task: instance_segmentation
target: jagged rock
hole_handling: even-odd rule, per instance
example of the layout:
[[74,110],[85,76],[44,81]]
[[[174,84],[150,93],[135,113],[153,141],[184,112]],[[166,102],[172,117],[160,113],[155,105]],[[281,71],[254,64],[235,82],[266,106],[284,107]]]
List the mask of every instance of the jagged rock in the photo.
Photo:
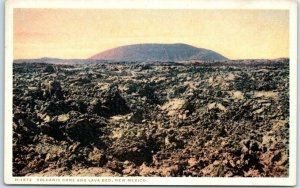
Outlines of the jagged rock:
[[88,156],[89,161],[93,163],[95,165],[104,166],[107,161],[107,160],[102,150],[101,152],[98,148],[94,147],[93,149],[94,150],[90,152]]
[[126,101],[124,99],[120,94],[120,93],[116,87],[113,87],[106,93],[104,99],[100,101],[100,100],[93,102],[91,108],[92,112],[105,117],[110,117],[116,115],[122,115],[130,113],[130,110],[128,106]]
[[46,80],[42,85],[43,91],[44,91],[43,96],[47,98],[52,97],[59,99],[63,99],[64,98],[60,82],[55,80],[53,81]]
[[100,137],[102,134],[101,128],[103,125],[104,127],[103,122],[96,122],[90,119],[79,119],[74,122],[72,121],[67,124],[64,131],[68,136],[71,140],[77,141],[85,145],[88,144],[94,143],[98,141],[99,142]]
[[47,64],[31,63],[13,64],[14,77],[13,84],[13,176],[162,176],[181,176],[234,177],[239,176],[260,177],[287,177],[290,164],[289,157],[289,60],[267,60],[244,61],[240,60],[223,62],[203,62],[167,63],[158,62],[138,63],[121,62],[94,64]]
[[53,66],[49,65],[45,67],[44,72],[49,73],[54,73],[55,72],[55,68]]

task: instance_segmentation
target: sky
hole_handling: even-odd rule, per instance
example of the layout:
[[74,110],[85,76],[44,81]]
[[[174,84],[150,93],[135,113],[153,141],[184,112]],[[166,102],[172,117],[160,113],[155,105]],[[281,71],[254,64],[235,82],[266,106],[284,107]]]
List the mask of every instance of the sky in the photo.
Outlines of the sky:
[[196,47],[209,49],[217,52],[230,59],[271,59],[285,57],[289,57],[289,14],[288,10],[188,10],[178,10],[104,9],[14,9],[14,41],[13,45],[14,59],[25,59],[47,57],[72,59],[75,58],[85,59],[105,50],[124,45],[144,43],[185,43]]

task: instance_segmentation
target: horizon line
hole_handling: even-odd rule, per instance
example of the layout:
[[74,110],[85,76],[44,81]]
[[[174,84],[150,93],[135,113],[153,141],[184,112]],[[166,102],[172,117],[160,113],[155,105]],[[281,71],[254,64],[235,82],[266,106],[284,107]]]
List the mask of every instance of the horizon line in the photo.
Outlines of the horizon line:
[[[99,59],[83,58],[65,58],[49,57],[40,57],[36,58],[21,58],[13,59],[13,61],[20,60],[35,60],[50,59],[67,60],[85,60],[102,61],[114,61],[112,60]],[[287,59],[291,59],[288,57],[280,57],[276,58],[248,58],[242,59],[244,58],[236,59],[229,59],[229,58],[226,60],[214,60],[217,61],[229,61],[246,60],[270,60]],[[189,61],[207,61],[205,60],[186,60]]]

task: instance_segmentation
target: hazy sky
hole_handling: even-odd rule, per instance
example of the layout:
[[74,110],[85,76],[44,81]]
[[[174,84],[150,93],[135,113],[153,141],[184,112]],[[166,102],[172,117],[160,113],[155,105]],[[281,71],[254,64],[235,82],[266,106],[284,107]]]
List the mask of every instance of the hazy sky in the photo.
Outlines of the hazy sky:
[[123,45],[141,43],[184,43],[199,47],[213,50],[231,59],[266,58],[289,57],[289,16],[288,11],[280,10],[142,10],[74,9],[14,9],[14,59],[25,58],[55,57],[60,58],[88,58],[93,55],[104,50]]

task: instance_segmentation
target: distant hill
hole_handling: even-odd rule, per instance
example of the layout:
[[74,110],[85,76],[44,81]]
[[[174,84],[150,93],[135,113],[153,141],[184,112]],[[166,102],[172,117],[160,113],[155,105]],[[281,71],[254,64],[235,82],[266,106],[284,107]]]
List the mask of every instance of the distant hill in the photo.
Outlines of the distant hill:
[[122,46],[115,48],[102,52],[90,57],[90,59],[97,60],[123,61],[160,61],[164,62],[171,61],[188,61],[193,60],[204,61],[208,61],[227,60],[227,58],[220,54],[211,50],[201,48],[197,48],[186,44],[177,43],[175,44],[138,44]]
[[59,64],[83,64],[100,63],[107,63],[107,61],[98,60],[90,59],[64,59],[54,58],[42,57],[44,58],[32,59],[18,59],[14,60],[14,63],[42,63]]

